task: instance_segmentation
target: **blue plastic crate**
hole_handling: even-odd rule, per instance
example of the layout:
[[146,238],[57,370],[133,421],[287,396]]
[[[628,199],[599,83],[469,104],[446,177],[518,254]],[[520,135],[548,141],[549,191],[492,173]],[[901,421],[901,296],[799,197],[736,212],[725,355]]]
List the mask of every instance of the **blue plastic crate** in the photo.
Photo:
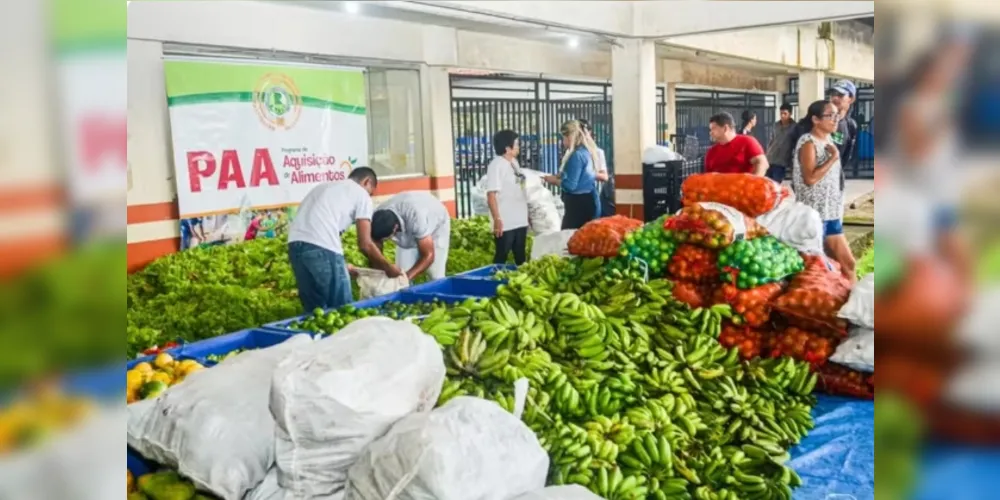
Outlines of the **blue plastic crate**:
[[418,293],[438,293],[448,295],[468,296],[479,297],[492,297],[496,295],[497,288],[502,282],[495,280],[489,280],[459,277],[453,277],[428,283],[410,288],[408,291]]
[[457,277],[469,279],[484,279],[495,280],[498,272],[511,270],[515,270],[517,266],[511,265],[491,265],[463,273],[457,276]]
[[156,464],[143,458],[138,452],[127,446],[127,470],[130,471],[137,480],[141,476],[149,473],[156,472],[159,468]]
[[[302,330],[291,328],[291,324],[305,320],[311,317],[311,312],[307,314],[293,318],[271,323],[264,325],[265,329],[283,332],[302,333],[309,333]],[[377,308],[389,302],[397,301],[402,291],[396,293],[374,298],[352,303],[353,306],[359,309]]]
[[[193,359],[205,365],[207,356],[214,355],[223,355],[238,349],[255,349],[264,348],[279,344],[291,337],[289,333],[266,329],[249,329],[197,342],[190,343],[165,351],[175,359],[181,360],[186,359]],[[131,369],[141,362],[152,362],[156,356],[148,356],[129,361],[126,368]]]
[[409,304],[424,302],[431,302],[437,300],[449,304],[459,303],[471,298],[474,299],[481,299],[485,297],[466,295],[452,294],[432,292],[420,292],[413,290],[409,290],[400,293],[400,297],[397,299],[400,303]]
[[62,390],[68,395],[82,396],[104,401],[123,400],[126,391],[125,380],[122,374],[128,366],[125,362],[112,367],[69,375],[61,382]]

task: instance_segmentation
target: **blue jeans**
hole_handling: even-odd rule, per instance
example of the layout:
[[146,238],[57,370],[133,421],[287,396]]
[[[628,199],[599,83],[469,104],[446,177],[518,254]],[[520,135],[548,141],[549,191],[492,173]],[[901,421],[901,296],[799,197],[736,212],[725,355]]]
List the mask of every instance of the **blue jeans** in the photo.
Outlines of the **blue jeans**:
[[293,273],[296,278],[300,299],[307,315],[318,308],[325,309],[338,308],[353,301],[351,282],[344,256],[312,244],[301,242],[290,242],[288,248],[289,258]]

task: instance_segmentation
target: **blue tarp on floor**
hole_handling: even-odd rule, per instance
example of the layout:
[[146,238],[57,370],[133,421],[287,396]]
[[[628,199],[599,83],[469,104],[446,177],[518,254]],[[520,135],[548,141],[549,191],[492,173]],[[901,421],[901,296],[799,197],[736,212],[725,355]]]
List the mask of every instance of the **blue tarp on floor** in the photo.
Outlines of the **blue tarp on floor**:
[[920,482],[913,500],[935,500],[939,499],[958,500],[977,500],[998,498],[996,475],[1000,467],[1000,450],[950,446],[931,445],[925,453],[920,474]]
[[874,498],[875,471],[874,466],[874,402],[825,396],[819,396],[818,405],[814,410],[815,428],[801,444],[791,451],[792,459],[790,464],[802,477],[805,484],[795,492],[795,498],[805,500],[866,500]]

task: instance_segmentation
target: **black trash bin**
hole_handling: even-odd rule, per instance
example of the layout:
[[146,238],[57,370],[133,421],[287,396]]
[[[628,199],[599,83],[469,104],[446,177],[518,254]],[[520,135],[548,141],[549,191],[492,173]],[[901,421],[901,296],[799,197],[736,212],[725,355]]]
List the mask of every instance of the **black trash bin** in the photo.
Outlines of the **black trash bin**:
[[684,164],[683,160],[650,163],[643,163],[643,184],[644,216],[645,222],[652,222],[663,215],[675,213],[681,209],[681,185],[683,181]]

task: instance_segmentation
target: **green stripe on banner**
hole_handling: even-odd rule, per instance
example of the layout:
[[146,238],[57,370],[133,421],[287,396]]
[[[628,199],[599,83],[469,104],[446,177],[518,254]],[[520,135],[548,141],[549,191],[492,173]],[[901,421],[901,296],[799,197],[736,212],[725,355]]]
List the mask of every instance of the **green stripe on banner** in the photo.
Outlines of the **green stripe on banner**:
[[[253,101],[254,92],[218,92],[214,93],[174,96],[168,98],[168,106],[177,106],[220,103],[247,103]],[[301,97],[302,106],[306,107],[332,110],[345,113],[364,115],[366,111],[365,107],[341,103],[309,97]]]
[[365,75],[359,70],[259,64],[180,60],[166,60],[164,64],[167,94],[170,98],[207,94],[255,92],[270,84],[276,84],[283,87],[293,95],[337,103],[351,107],[365,108],[366,103]]

